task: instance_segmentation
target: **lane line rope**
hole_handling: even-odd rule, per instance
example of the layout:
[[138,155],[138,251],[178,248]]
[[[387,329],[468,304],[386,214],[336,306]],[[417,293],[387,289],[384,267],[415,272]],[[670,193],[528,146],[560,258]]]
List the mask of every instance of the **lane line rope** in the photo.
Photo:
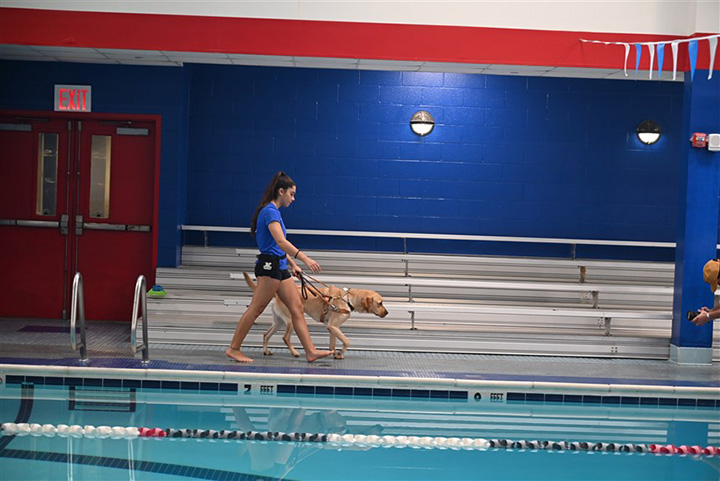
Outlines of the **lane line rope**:
[[24,423],[5,422],[1,426],[1,434],[5,436],[33,436],[114,439],[157,438],[179,438],[291,442],[324,443],[342,448],[352,446],[365,447],[447,449],[481,450],[494,449],[568,451],[585,451],[716,456],[720,455],[720,446],[700,446],[621,443],[523,440],[448,437],[375,435],[323,433],[301,433],[297,432],[216,430],[106,426],[79,425]]

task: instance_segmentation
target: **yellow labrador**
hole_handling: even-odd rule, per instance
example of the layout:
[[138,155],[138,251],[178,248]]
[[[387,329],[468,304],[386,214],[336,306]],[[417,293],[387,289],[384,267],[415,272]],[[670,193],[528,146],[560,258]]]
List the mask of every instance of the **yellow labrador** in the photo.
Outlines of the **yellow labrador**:
[[[310,294],[306,300],[301,296],[304,307],[305,313],[315,320],[325,325],[328,330],[330,340],[329,349],[334,352],[335,359],[343,359],[350,342],[340,329],[341,325],[350,318],[351,311],[356,310],[363,313],[372,313],[379,317],[384,317],[389,313],[383,304],[382,296],[375,291],[359,289],[340,289],[334,286],[318,289],[326,298],[317,297]],[[273,322],[270,328],[263,334],[263,351],[265,355],[272,355],[268,345],[270,339],[284,324],[286,328],[283,340],[293,356],[299,357],[300,353],[293,347],[290,337],[293,331],[290,312],[276,295],[272,302],[272,312]],[[255,284],[247,273],[244,273],[245,280],[251,289],[255,289]],[[338,352],[335,348],[337,338],[342,342],[342,349]]]

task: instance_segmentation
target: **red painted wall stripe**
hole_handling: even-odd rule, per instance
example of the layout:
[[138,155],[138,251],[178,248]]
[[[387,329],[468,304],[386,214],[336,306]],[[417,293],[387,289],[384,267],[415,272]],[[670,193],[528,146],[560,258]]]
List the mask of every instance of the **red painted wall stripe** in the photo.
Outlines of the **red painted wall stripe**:
[[[580,38],[608,41],[637,42],[678,39],[672,36],[487,28],[264,19],[113,13],[106,13],[0,8],[0,43],[6,44],[225,53],[423,61],[596,68],[623,68],[624,47],[580,43]],[[702,41],[699,48],[697,69],[708,69],[709,49],[706,41]],[[680,47],[678,70],[689,70],[686,45]],[[648,68],[649,58],[645,50],[641,68]],[[664,70],[671,68],[672,58],[666,58]],[[627,66],[634,68],[634,50]],[[714,67],[720,70],[720,54]]]

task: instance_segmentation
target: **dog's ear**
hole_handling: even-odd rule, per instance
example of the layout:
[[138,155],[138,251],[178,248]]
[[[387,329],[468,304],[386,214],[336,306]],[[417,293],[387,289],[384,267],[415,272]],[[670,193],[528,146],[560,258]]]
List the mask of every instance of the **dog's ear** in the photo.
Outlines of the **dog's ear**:
[[364,311],[369,312],[372,305],[373,300],[372,297],[367,296],[362,299],[361,304],[364,310]]

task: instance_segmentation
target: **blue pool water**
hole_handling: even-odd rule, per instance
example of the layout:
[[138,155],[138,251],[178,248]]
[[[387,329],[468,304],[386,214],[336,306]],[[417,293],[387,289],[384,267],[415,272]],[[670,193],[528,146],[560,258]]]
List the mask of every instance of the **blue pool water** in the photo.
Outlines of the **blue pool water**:
[[[226,430],[454,437],[658,444],[718,445],[720,440],[720,410],[714,407],[614,406],[548,402],[476,403],[471,399],[417,400],[360,396],[286,395],[276,393],[212,392],[89,386],[32,386],[26,383],[0,385],[0,422],[124,426]],[[259,481],[269,479],[306,480],[648,480],[720,480],[720,457],[502,449],[470,450],[395,448],[244,440],[67,438],[30,435],[0,438],[0,477],[3,481],[59,479],[96,480],[146,480],[195,479]]]

